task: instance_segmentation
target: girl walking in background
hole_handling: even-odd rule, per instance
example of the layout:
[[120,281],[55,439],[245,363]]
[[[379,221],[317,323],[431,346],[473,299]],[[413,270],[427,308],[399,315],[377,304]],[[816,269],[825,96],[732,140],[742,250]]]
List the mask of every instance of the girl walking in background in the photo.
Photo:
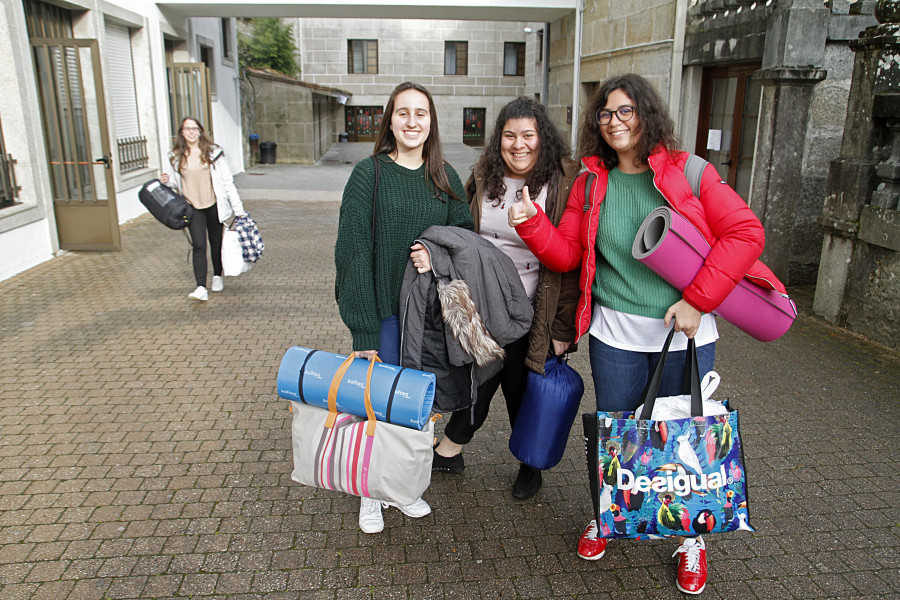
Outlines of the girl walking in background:
[[234,184],[232,174],[221,148],[214,143],[196,118],[188,116],[180,124],[175,143],[169,157],[173,173],[163,172],[159,180],[164,184],[173,183],[195,210],[189,225],[192,242],[192,264],[197,287],[188,297],[198,301],[208,301],[207,278],[208,273],[207,244],[208,237],[213,270],[211,291],[218,292],[224,288],[221,254],[224,222],[233,215],[238,216],[246,214]]

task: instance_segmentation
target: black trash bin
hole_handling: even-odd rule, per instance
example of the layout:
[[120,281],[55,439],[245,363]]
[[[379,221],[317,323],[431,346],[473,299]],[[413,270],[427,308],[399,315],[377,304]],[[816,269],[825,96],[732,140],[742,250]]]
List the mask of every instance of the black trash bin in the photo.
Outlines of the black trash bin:
[[259,144],[260,154],[260,164],[276,164],[276,154],[277,144],[273,142],[264,142]]
[[346,133],[339,133],[338,135],[338,139],[339,143],[347,143],[350,136]]

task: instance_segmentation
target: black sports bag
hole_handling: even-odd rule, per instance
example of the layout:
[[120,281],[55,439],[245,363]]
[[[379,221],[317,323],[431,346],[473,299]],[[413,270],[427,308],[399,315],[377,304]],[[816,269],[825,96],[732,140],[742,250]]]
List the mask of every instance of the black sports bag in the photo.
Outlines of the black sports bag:
[[193,208],[184,197],[166,185],[162,184],[158,179],[153,179],[143,185],[138,195],[140,201],[156,219],[171,229],[178,230],[187,227],[193,215]]

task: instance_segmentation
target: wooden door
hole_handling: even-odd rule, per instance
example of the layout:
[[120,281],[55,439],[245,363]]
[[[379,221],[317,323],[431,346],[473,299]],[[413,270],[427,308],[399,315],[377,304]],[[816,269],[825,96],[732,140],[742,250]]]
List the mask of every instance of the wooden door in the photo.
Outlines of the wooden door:
[[720,176],[745,199],[749,197],[750,185],[761,91],[761,85],[752,78],[752,74],[760,68],[759,64],[707,68],[704,70],[699,113],[696,152],[715,166]]

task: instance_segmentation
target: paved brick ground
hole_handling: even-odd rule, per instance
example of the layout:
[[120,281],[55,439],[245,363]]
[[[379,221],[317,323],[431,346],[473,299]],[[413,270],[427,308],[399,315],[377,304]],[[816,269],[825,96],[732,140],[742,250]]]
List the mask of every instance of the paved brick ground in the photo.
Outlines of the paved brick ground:
[[[383,534],[363,535],[356,525],[358,499],[292,484],[288,406],[275,396],[275,377],[282,353],[294,343],[334,351],[347,350],[350,340],[333,304],[332,250],[339,205],[333,199],[351,168],[340,159],[369,150],[349,143],[321,166],[260,166],[237,178],[268,247],[261,262],[202,305],[187,300],[193,286],[184,238],[146,217],[123,228],[120,253],[71,253],[0,283],[0,517],[0,600],[54,600],[203,598],[237,600],[328,599],[679,598],[673,584],[675,542],[616,542],[597,563],[577,559],[574,543],[591,514],[577,424],[562,463],[546,474],[544,487],[531,501],[515,502],[509,491],[517,466],[507,449],[508,425],[498,401],[487,424],[466,451],[467,470],[462,476],[437,474],[426,496],[435,513],[418,521],[388,509]],[[724,324],[719,353],[720,397],[730,397],[741,413],[751,484],[751,521],[758,530],[708,538],[711,574],[706,598],[898,598],[898,422],[900,418],[900,356],[819,321],[805,313],[782,340],[764,345]],[[582,409],[593,405],[585,351],[571,361],[589,382]],[[810,305],[809,289],[792,290],[804,306]],[[458,147],[454,165],[477,153]]]

